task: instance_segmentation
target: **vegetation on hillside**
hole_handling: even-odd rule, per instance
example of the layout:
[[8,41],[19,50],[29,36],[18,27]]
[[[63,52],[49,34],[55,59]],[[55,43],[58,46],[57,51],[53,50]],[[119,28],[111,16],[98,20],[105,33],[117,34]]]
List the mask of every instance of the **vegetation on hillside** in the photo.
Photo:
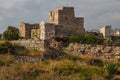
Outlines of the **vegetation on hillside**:
[[3,42],[5,43],[1,43],[0,46],[0,54],[13,53],[14,53],[14,47],[12,43],[8,42]]
[[6,40],[18,40],[20,38],[19,33],[19,32],[18,28],[12,26],[8,26],[7,30],[3,32],[3,39]]
[[[112,63],[106,65],[103,61],[102,63],[103,65],[101,66],[101,61],[103,60],[100,60],[92,58],[93,61],[94,59],[94,65],[90,65],[85,62],[89,60],[85,60],[88,58],[83,58],[79,56],[71,55],[61,58],[63,59],[57,60],[47,60],[47,59],[40,62],[19,62],[15,59],[13,55],[7,54],[3,55],[0,55],[0,79],[3,80],[111,80],[114,76],[119,74],[118,71],[119,66],[117,66]],[[97,63],[97,62],[100,63],[100,65],[98,64]],[[91,62],[91,59],[90,60]],[[111,76],[113,77],[110,77]]]
[[87,44],[92,44],[105,45],[109,46],[113,45],[116,46],[120,46],[120,42],[114,42],[109,39],[103,39],[100,37],[99,37],[97,33],[88,33],[90,34],[86,33],[78,33],[80,34],[76,34],[69,36],[71,37],[54,37],[54,38],[57,42],[61,41],[65,43],[65,46],[69,45],[70,43],[74,43]]
[[96,35],[92,34],[76,34],[69,37],[69,42],[71,43],[75,43],[88,44],[103,44],[103,40],[97,37]]
[[[92,57],[88,55],[74,55],[68,54],[61,50],[57,49],[51,48],[43,54],[40,54],[40,51],[33,49],[27,49],[23,47],[18,44],[16,44],[8,42],[3,42],[1,43],[0,44],[0,80],[112,80],[116,75],[120,75],[119,67],[120,69],[120,67],[116,61],[116,63],[110,62],[107,63],[102,60],[101,59]],[[109,39],[107,42],[107,40],[105,41],[97,37],[93,34],[76,34],[66,38],[67,37],[63,38],[55,37],[54,39],[59,42],[59,41],[63,41],[67,45],[70,43],[92,44],[109,44]],[[16,40],[19,38],[18,34],[18,30],[13,27],[7,27],[9,28],[5,31],[3,36],[5,40]],[[39,57],[41,61],[39,62],[19,61],[15,55],[17,54],[17,56],[21,55],[25,58],[26,55],[32,56],[36,55],[39,56]],[[15,35],[13,35],[13,30],[15,30]]]

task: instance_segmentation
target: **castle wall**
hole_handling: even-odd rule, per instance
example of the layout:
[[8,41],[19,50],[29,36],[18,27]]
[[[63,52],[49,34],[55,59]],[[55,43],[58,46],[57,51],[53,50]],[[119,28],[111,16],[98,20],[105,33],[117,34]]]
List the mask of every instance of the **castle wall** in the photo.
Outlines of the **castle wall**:
[[16,41],[13,43],[17,43],[21,45],[22,46],[23,46],[28,49],[36,49],[41,51],[45,51],[47,49],[48,45],[46,41],[42,40],[22,40],[20,41]]
[[34,39],[40,39],[40,29],[32,29],[31,32],[31,38]]
[[42,22],[39,24],[34,24],[22,23],[24,22],[20,23],[20,34],[22,37],[29,38],[27,39],[34,38],[32,39],[37,38],[43,40],[49,39],[56,36],[59,37],[66,36],[64,37],[69,36],[73,34],[80,33],[81,33],[85,31],[84,26],[84,18],[82,17],[75,17],[74,10],[74,8],[72,7],[61,7],[57,8],[53,11],[49,12],[49,23]]

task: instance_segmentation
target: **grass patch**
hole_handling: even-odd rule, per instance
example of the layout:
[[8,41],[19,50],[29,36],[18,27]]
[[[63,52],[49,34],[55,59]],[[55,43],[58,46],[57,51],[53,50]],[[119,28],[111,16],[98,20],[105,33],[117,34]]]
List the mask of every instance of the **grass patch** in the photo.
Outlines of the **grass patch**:
[[0,60],[0,66],[4,66],[6,63],[4,61]]

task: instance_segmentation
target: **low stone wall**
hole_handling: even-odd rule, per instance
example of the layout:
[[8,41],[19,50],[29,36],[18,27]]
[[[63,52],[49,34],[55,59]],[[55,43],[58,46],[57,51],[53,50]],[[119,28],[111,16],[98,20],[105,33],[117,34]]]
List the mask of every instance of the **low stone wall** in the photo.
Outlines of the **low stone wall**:
[[36,49],[41,51],[45,51],[47,48],[47,42],[42,40],[20,40],[18,41],[13,42],[19,44],[20,44],[20,45],[25,47],[29,49]]
[[68,53],[75,54],[87,54],[94,55],[98,55],[98,56],[102,54],[103,55],[105,55],[105,53],[110,54],[120,54],[120,47],[114,46],[110,46],[98,45],[94,45],[80,44],[73,44],[71,43],[67,48]]
[[43,60],[39,57],[35,57],[25,56],[21,56],[17,55],[19,56],[14,56],[17,61],[20,62],[41,62]]

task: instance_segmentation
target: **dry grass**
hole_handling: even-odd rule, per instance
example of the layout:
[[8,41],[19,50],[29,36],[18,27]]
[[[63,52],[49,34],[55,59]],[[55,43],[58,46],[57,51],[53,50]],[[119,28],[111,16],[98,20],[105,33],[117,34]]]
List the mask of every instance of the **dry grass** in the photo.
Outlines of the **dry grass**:
[[0,66],[0,80],[87,80],[90,76],[91,78],[91,80],[95,78],[99,79],[100,80],[104,80],[104,78],[106,75],[107,74],[104,68],[93,66],[83,65],[80,60],[76,61],[77,62],[64,58],[66,59],[58,60],[59,61],[55,60],[45,60],[41,62],[16,62],[16,61],[12,55],[8,54],[4,55],[0,55],[0,60],[4,61],[6,64],[2,66]]

